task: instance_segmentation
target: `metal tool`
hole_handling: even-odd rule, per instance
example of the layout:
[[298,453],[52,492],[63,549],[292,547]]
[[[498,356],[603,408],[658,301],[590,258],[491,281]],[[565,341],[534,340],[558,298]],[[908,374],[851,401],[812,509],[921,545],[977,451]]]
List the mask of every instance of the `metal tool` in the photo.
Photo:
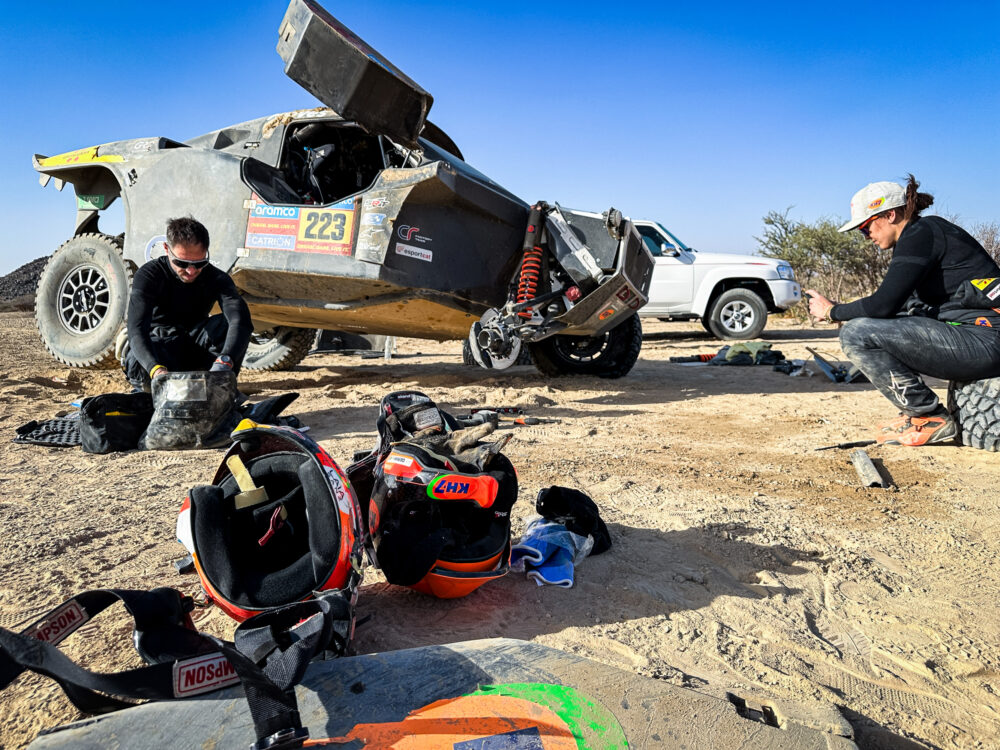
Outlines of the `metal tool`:
[[816,451],[820,451],[834,449],[840,449],[861,448],[876,444],[877,440],[863,440],[841,443],[833,445],[825,446],[815,449]]
[[857,367],[853,365],[849,368],[843,365],[835,365],[823,357],[814,349],[806,346],[806,350],[811,353],[817,365],[822,371],[826,375],[835,383],[845,383],[862,382],[866,378],[863,374]]

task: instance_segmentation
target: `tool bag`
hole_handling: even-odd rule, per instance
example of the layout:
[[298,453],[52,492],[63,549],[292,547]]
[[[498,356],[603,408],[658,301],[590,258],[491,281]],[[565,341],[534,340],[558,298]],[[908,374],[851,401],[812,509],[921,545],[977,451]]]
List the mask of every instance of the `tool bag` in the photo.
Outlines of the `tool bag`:
[[125,394],[119,393],[105,394],[84,399],[80,411],[80,436],[82,448],[85,452],[102,454],[136,449],[153,416],[153,399],[149,394],[140,392]]
[[[301,747],[310,734],[301,724],[294,690],[312,659],[325,654],[343,656],[353,631],[354,617],[353,603],[340,592],[327,592],[307,602],[299,602],[255,617],[237,626],[232,643],[195,630],[189,616],[194,605],[192,599],[169,587],[146,591],[108,589],[88,591],[71,598],[18,633],[0,627],[0,690],[28,669],[57,681],[73,705],[86,714],[101,714],[133,706],[135,700],[170,700],[194,697],[242,682],[257,738],[251,750]],[[116,673],[95,673],[76,664],[58,649],[58,644],[105,609],[120,601],[134,620],[133,643],[147,666]]]
[[239,420],[236,402],[238,394],[235,374],[231,371],[208,372],[197,371],[193,372],[171,372],[152,381],[152,400],[155,410],[140,443],[142,448],[148,450],[177,450],[223,446],[229,442],[228,436]]
[[192,556],[201,584],[209,598],[238,622],[267,610],[311,597],[317,591],[340,590],[353,602],[360,583],[364,549],[360,506],[347,478],[326,451],[301,432],[286,426],[260,425],[245,419],[231,435],[233,442],[211,484],[193,488],[183,502],[177,522],[177,537]]
[[510,512],[518,493],[516,470],[501,450],[508,440],[483,441],[496,427],[488,423],[465,428],[423,394],[413,391],[391,393],[382,400],[378,422],[379,436],[376,450],[347,470],[355,486],[367,489],[360,502],[367,506],[368,550],[373,563],[380,567],[389,582],[442,598],[463,597],[487,582],[507,574],[510,554]]

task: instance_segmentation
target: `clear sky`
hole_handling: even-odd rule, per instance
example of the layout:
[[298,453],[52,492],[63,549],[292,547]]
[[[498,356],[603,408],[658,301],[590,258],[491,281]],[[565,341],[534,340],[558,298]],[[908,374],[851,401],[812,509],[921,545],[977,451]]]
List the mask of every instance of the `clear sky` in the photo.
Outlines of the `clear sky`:
[[[632,217],[660,219],[686,243],[702,250],[753,252],[767,211],[791,208],[791,217],[805,221],[847,216],[850,196],[867,182],[916,175],[937,200],[935,208],[967,225],[1000,219],[1000,2],[874,4],[777,2],[549,3],[327,2],[325,7],[436,98],[430,117],[455,139],[470,163],[529,202],[541,199],[598,211],[613,205]],[[39,188],[31,154],[49,155],[116,140],[152,136],[184,140],[221,126],[318,103],[285,76],[275,46],[285,1],[68,2],[5,3],[0,78],[0,187],[7,238],[0,259],[0,274],[51,251],[72,235],[75,205],[72,189]]]

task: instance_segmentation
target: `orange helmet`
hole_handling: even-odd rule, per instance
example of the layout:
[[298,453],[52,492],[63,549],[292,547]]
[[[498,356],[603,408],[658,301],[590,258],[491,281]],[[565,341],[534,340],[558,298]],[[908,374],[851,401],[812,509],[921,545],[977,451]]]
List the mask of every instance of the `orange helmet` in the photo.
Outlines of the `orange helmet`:
[[233,443],[211,485],[194,487],[182,504],[177,526],[178,540],[189,550],[206,595],[235,620],[242,621],[262,611],[311,597],[314,592],[341,588],[353,603],[361,577],[364,534],[358,502],[349,480],[325,450],[307,436],[289,427],[257,424],[244,419],[232,434]]

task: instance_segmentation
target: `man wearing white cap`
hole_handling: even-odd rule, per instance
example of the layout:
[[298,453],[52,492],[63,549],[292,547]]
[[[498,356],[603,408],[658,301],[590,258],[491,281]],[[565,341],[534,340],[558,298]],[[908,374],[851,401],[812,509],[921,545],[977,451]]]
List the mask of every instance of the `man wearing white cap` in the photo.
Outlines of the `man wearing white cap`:
[[[963,229],[937,216],[920,217],[920,213],[934,202],[931,195],[918,192],[919,184],[911,174],[905,188],[893,182],[874,182],[856,193],[851,202],[851,219],[840,228],[841,232],[857,229],[883,249],[894,250],[882,284],[874,294],[847,304],[835,304],[814,290],[808,290],[810,313],[817,318],[844,321],[839,340],[846,355],[890,401],[902,410],[898,419],[880,425],[876,438],[883,443],[917,446],[944,442],[957,436],[957,424],[936,395],[921,379],[921,374],[946,380],[972,381],[1000,375],[1000,268],[977,241]],[[907,315],[907,310],[918,310],[922,313]]]

